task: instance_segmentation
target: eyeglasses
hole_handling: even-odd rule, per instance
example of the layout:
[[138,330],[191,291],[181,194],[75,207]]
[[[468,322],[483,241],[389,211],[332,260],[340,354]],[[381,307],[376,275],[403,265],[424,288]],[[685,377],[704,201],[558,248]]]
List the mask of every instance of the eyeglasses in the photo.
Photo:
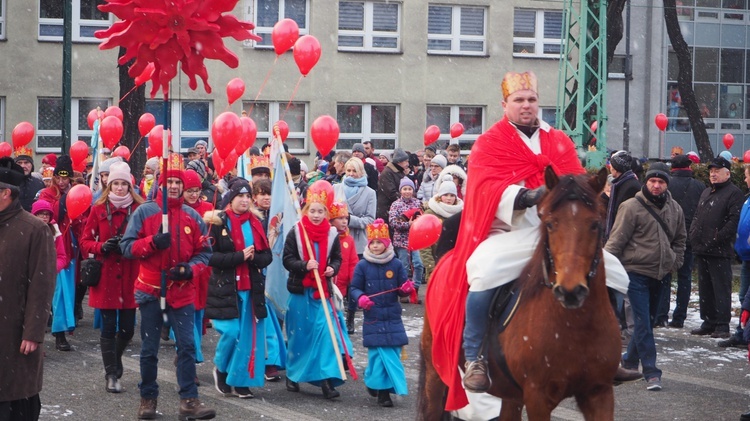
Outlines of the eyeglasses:
[[202,193],[200,189],[190,189],[185,191],[186,194],[195,195]]

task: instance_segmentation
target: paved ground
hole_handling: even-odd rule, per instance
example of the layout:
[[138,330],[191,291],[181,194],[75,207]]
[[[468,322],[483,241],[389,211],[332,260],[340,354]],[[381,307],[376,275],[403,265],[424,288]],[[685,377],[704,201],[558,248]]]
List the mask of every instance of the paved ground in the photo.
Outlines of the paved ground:
[[[750,409],[750,370],[746,350],[717,348],[715,339],[690,336],[688,331],[700,324],[696,309],[691,308],[685,329],[657,329],[658,366],[664,371],[663,381],[664,389],[660,392],[647,392],[643,381],[616,387],[616,420],[738,420],[739,414]],[[408,347],[406,365],[410,394],[395,400],[395,407],[390,409],[381,408],[366,392],[362,381],[350,381],[340,388],[342,397],[333,401],[324,400],[318,388],[303,384],[300,394],[287,393],[283,383],[267,383],[263,389],[255,391],[256,398],[249,400],[219,397],[211,383],[212,358],[217,336],[211,329],[202,345],[207,362],[198,367],[201,398],[217,410],[219,420],[269,419],[303,421],[310,420],[406,420],[415,418],[418,369],[418,336],[421,329],[423,306],[405,305],[404,317],[411,343]],[[137,388],[140,341],[138,334],[126,354],[123,382],[126,392],[118,395],[106,393],[98,342],[98,332],[91,327],[92,313],[87,309],[82,325],[70,339],[75,351],[66,353],[55,351],[53,338],[49,335],[45,344],[46,354],[42,420],[134,420],[139,401]],[[176,382],[172,360],[175,354],[170,342],[162,345],[159,378],[162,390],[158,408],[164,419],[176,419],[179,400],[176,391]],[[554,420],[582,420],[573,400],[567,400],[554,413]],[[361,346],[361,335],[357,334],[352,338],[357,350],[355,364],[360,374],[364,372],[366,353]]]

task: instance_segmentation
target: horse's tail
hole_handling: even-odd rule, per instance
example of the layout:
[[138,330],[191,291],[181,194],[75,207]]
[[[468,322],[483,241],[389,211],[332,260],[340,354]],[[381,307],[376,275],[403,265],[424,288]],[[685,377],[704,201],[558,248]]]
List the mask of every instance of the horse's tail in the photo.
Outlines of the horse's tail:
[[432,343],[432,334],[428,318],[425,311],[423,330],[420,342],[420,353],[419,366],[420,368],[416,418],[418,421],[447,420],[453,419],[450,414],[444,410],[445,405],[447,388],[440,378],[431,361]]

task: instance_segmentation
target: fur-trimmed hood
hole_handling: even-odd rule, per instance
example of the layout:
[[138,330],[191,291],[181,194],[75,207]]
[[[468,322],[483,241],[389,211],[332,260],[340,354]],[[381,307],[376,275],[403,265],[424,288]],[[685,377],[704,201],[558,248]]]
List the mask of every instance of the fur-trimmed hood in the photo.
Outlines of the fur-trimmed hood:
[[[225,223],[221,217],[225,214],[226,210],[212,210],[205,213],[202,218],[205,223],[209,225],[221,226]],[[251,205],[249,212],[256,216],[259,220],[263,220],[263,215],[255,207]]]
[[465,198],[467,183],[467,173],[463,169],[456,165],[448,165],[442,170],[434,182],[433,192],[439,191],[440,185],[442,182],[443,176],[448,175],[452,176],[456,176],[463,180],[461,187],[461,196]]

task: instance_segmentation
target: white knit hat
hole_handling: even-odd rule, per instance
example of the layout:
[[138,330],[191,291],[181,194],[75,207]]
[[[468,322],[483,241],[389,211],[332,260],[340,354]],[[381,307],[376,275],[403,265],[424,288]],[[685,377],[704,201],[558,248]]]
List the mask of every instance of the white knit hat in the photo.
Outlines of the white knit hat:
[[121,180],[125,181],[129,184],[132,183],[131,176],[130,168],[128,164],[124,162],[116,162],[111,164],[109,169],[110,173],[107,182],[109,186],[113,181],[117,180]]
[[452,194],[457,196],[457,189],[455,184],[453,181],[453,176],[449,175],[443,175],[442,181],[437,192],[437,196],[442,196],[448,194]]

